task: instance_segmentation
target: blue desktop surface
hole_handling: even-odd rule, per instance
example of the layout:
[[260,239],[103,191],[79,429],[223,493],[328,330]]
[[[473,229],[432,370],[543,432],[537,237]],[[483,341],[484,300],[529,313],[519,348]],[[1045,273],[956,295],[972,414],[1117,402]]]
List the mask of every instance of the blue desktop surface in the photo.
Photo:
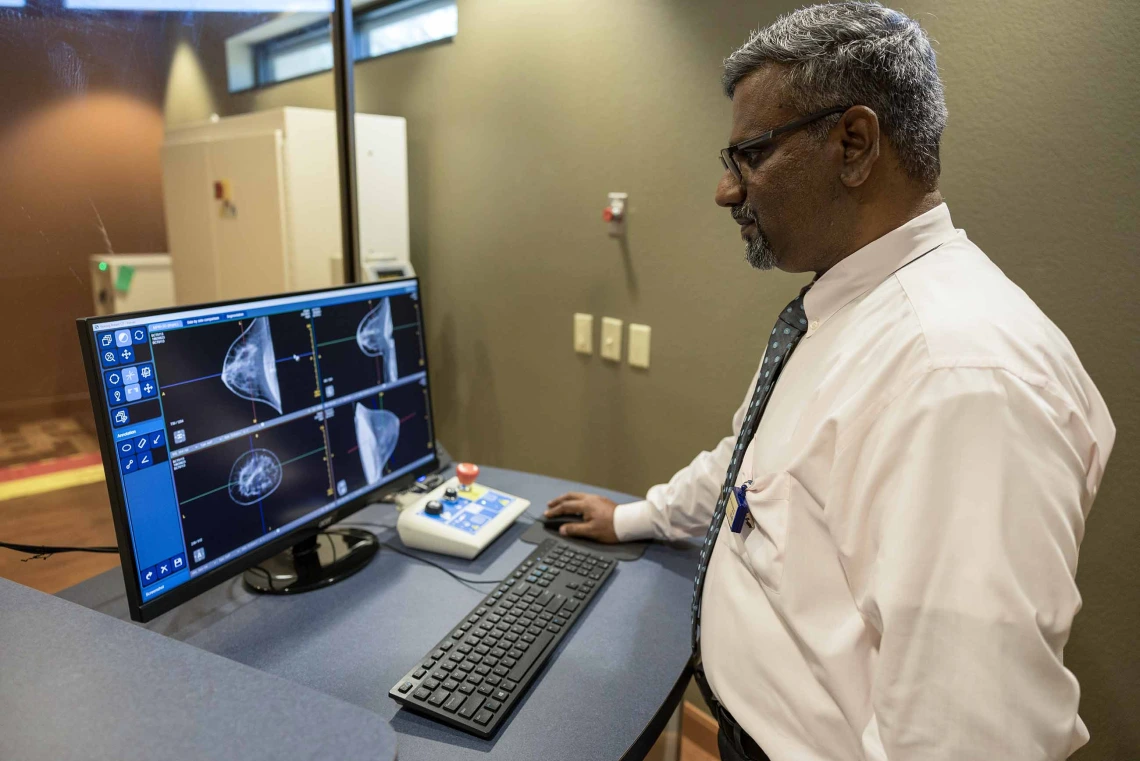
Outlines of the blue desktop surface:
[[102,413],[108,421],[143,603],[189,581],[433,461],[434,438],[417,282],[401,281],[90,323],[90,335],[98,360]]

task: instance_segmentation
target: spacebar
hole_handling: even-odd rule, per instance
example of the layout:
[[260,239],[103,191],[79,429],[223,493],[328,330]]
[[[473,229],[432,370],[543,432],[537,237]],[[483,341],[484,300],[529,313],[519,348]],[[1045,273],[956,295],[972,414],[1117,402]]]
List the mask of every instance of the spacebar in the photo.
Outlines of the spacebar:
[[542,656],[549,646],[555,635],[548,631],[543,631],[530,646],[519,661],[513,666],[508,676],[510,680],[520,682],[536,661]]

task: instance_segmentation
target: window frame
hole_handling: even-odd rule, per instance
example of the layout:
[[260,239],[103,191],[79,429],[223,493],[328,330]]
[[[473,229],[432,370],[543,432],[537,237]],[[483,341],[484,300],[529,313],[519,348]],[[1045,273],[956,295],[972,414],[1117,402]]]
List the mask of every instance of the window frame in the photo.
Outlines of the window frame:
[[296,80],[330,71],[332,67],[323,68],[286,78],[278,79],[272,77],[273,60],[275,55],[292,52],[307,47],[317,40],[323,41],[332,47],[331,24],[327,17],[313,23],[281,35],[256,43],[253,47],[254,77],[254,88],[263,88]]
[[[248,48],[252,62],[252,86],[229,89],[230,95],[263,89],[331,71],[332,66],[282,79],[273,78],[273,56],[301,49],[319,39],[331,45],[331,23],[329,18],[322,18],[307,25],[250,44]],[[378,59],[398,53],[453,41],[458,34],[458,20],[454,34],[374,55],[370,53],[369,33],[386,19],[398,21],[406,17],[414,17],[414,11],[422,6],[427,13],[443,7],[454,7],[458,17],[458,0],[385,0],[384,2],[372,3],[353,10],[353,58],[355,63]],[[234,65],[227,54],[227,69]]]

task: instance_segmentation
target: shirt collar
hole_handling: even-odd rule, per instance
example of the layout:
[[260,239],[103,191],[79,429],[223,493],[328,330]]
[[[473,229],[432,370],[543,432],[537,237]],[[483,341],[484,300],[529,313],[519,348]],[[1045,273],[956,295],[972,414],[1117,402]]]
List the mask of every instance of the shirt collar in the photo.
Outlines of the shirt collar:
[[804,296],[804,307],[809,323],[808,335],[812,334],[827,320],[844,306],[883,282],[898,269],[958,234],[954,227],[946,204],[942,203],[875,240],[844,258],[816,280]]

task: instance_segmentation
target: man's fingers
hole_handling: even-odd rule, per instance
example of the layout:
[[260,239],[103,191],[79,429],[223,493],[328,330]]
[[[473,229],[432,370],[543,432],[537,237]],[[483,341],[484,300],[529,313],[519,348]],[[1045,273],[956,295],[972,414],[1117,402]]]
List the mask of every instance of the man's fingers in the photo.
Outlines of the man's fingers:
[[579,500],[585,498],[585,494],[577,492],[569,492],[571,493],[564,494],[552,500],[548,503],[548,508],[554,508],[568,500]]
[[547,510],[545,514],[546,517],[553,517],[568,514],[582,514],[586,511],[588,504],[584,499],[578,499],[567,499],[559,503],[558,505]]
[[594,532],[592,522],[582,522],[580,523],[572,523],[561,525],[559,533],[563,536],[571,536],[592,537]]

